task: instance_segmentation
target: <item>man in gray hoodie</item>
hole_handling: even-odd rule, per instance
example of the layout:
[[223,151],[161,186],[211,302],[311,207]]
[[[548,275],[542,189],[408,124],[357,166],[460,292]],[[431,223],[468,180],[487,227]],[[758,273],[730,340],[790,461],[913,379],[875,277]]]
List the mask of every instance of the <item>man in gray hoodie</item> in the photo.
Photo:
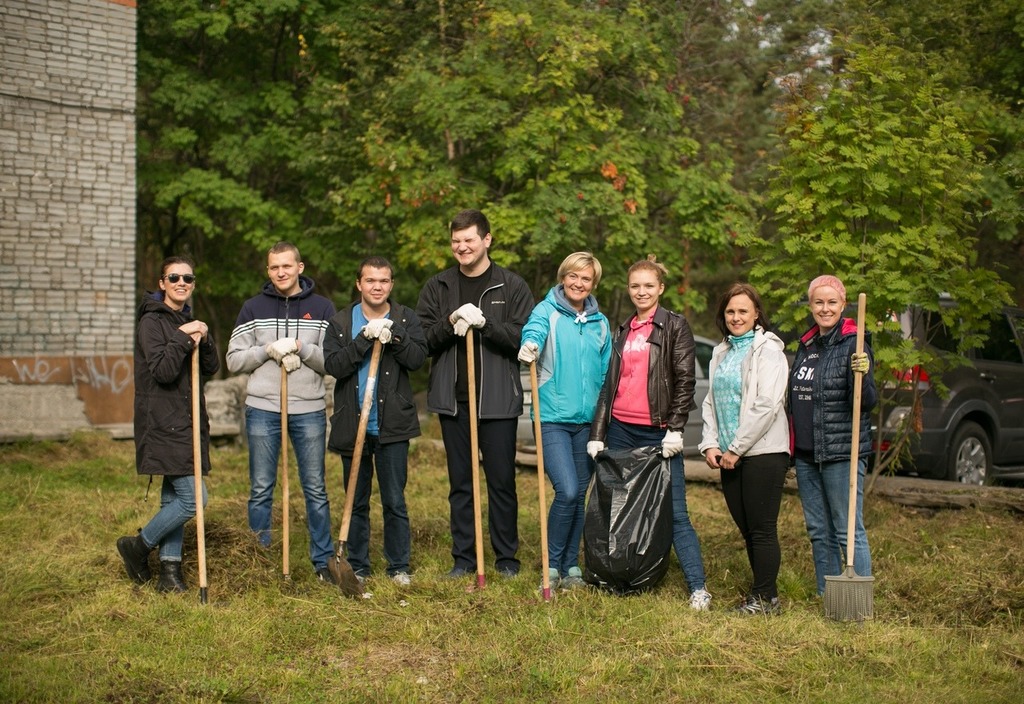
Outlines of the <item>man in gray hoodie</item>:
[[245,411],[251,488],[248,510],[249,526],[263,546],[270,546],[272,503],[281,443],[281,367],[288,373],[287,413],[289,437],[297,458],[300,483],[304,495],[310,541],[310,557],[319,580],[332,581],[326,565],[334,553],[329,506],[325,482],[326,414],[323,342],[328,323],[335,313],[334,305],[326,298],[314,293],[315,281],[303,275],[304,266],[296,245],[280,241],[268,253],[268,280],[259,294],[244,303],[229,342],[226,360],[231,373],[249,373]]

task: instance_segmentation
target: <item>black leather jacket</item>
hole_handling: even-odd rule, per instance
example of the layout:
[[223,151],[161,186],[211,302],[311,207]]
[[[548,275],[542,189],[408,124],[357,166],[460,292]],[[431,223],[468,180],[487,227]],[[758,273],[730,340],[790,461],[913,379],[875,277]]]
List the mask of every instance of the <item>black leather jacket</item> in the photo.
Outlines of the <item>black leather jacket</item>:
[[[653,329],[649,341],[649,371],[647,386],[652,425],[682,432],[690,411],[696,407],[694,399],[695,377],[695,344],[688,322],[684,316],[659,306],[653,317]],[[589,440],[604,441],[611,416],[611,406],[620,377],[623,347],[629,331],[630,316],[616,331],[608,371],[599,397]]]

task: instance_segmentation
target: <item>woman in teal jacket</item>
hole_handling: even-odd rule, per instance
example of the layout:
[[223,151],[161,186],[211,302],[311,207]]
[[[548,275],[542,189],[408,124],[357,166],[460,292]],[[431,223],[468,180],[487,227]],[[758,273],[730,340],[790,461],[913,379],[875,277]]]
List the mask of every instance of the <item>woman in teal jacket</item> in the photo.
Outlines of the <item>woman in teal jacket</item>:
[[519,360],[526,363],[537,361],[542,443],[546,471],[555,491],[548,522],[549,575],[551,583],[566,589],[583,585],[582,572],[578,564],[579,545],[582,536],[586,493],[593,471],[593,464],[586,451],[590,428],[610,357],[611,339],[609,324],[591,292],[598,286],[602,271],[599,261],[588,252],[577,252],[568,256],[560,265],[557,276],[560,281],[533,310],[523,330]]

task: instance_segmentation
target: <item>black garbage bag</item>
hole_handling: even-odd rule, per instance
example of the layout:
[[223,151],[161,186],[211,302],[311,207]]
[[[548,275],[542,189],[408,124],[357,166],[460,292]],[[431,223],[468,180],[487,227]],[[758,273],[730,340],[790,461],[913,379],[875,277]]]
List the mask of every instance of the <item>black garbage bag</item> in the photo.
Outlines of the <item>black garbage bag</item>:
[[619,593],[630,593],[648,590],[657,585],[666,574],[669,564],[668,556],[672,545],[672,508],[670,460],[661,457],[661,447],[645,447],[625,450],[610,450],[598,454],[594,481],[586,507],[584,527],[585,582]]

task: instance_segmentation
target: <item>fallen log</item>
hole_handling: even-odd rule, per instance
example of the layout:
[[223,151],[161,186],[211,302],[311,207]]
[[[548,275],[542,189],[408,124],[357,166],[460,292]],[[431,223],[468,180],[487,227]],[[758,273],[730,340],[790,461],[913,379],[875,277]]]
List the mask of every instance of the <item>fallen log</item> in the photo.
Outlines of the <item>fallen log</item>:
[[[881,476],[876,479],[871,495],[881,497],[901,505],[937,509],[979,508],[1013,511],[1024,515],[1024,488],[995,486],[969,486],[953,482],[902,476],[889,477]],[[720,471],[708,468],[705,462],[687,459],[684,464],[686,480],[720,483]],[[791,470],[786,481],[785,490],[791,492],[797,492],[795,473]]]

